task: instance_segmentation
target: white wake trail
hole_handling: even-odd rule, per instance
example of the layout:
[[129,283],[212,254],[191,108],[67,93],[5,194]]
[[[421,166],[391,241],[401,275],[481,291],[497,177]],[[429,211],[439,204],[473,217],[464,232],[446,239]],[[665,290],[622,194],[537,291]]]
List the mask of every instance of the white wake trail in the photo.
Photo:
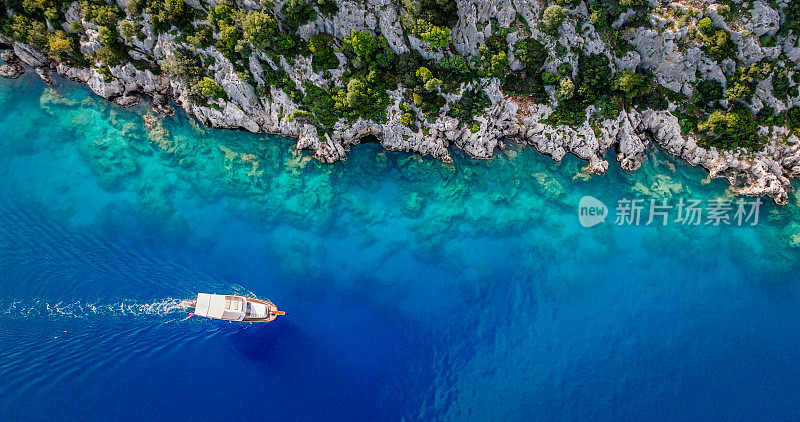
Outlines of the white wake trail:
[[110,317],[123,316],[163,316],[193,307],[192,300],[168,298],[152,302],[145,302],[133,300],[123,300],[115,302],[91,301],[57,302],[40,299],[34,299],[23,301],[15,301],[6,304],[0,303],[0,316],[16,319],[36,318],[45,317],[54,318],[54,317],[78,319],[93,316],[106,316]]

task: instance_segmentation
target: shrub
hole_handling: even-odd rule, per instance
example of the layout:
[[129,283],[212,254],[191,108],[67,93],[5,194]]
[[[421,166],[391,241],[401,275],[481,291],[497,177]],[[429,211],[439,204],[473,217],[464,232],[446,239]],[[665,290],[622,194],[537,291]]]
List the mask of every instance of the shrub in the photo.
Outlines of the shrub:
[[212,79],[204,76],[193,88],[193,93],[205,100],[226,98],[226,94],[223,88],[216,82]]
[[414,115],[410,112],[404,112],[406,113],[402,113],[400,121],[402,125],[403,125],[412,129],[416,128],[415,127],[416,120]]
[[698,30],[702,33],[706,35],[714,35],[715,29],[713,22],[710,17],[704,17],[698,21],[697,26]]
[[602,96],[610,92],[612,76],[613,72],[609,66],[610,62],[608,58],[602,54],[594,54],[592,55],[583,55],[579,57],[578,72],[576,79],[578,89],[577,93],[587,104],[591,104]]
[[335,102],[329,93],[325,90],[307,81],[302,84],[307,94],[302,99],[303,105],[310,109],[313,115],[317,121],[324,129],[331,129],[342,116],[336,111]]
[[625,70],[618,73],[615,78],[613,84],[615,89],[622,92],[627,100],[630,101],[637,96],[645,93],[648,87],[647,81],[643,75],[635,73],[630,70]]
[[457,100],[451,103],[448,115],[461,120],[466,125],[470,125],[474,120],[475,116],[481,115],[485,109],[491,105],[491,101],[483,89],[473,89],[466,92]]
[[711,79],[712,80],[704,80],[697,83],[694,94],[693,102],[696,106],[704,108],[709,107],[714,108],[717,104],[717,102],[723,98],[723,86],[719,81]]
[[735,44],[730,39],[728,33],[721,29],[716,31],[713,35],[706,36],[704,39],[704,50],[712,57],[718,61],[722,61],[726,58],[731,57],[735,54],[736,48]]
[[296,102],[300,102],[302,98],[302,92],[297,87],[294,81],[289,77],[288,73],[281,69],[277,70],[270,70],[266,71],[263,78],[265,85],[277,88],[283,91]]
[[547,71],[545,71],[542,75],[542,79],[544,84],[547,85],[554,85],[558,84],[561,78],[561,75]]
[[140,25],[129,20],[122,20],[119,24],[119,28],[120,34],[126,41],[130,41],[134,39],[138,39],[141,32],[141,27]]
[[439,61],[437,65],[440,75],[445,82],[456,82],[463,79],[470,71],[467,61],[463,56],[455,54],[457,55],[446,56]]
[[342,89],[333,96],[337,109],[341,110],[345,116],[353,119],[360,117],[370,120],[380,121],[384,121],[386,117],[386,109],[390,101],[385,88],[381,83],[379,74],[375,71],[370,71],[369,73],[360,77],[351,78],[348,82],[345,89]]
[[331,45],[332,38],[330,35],[320,34],[315,34],[310,37],[308,47],[312,55],[312,65],[315,70],[328,70],[337,68],[340,63]]
[[11,23],[9,31],[15,39],[19,40],[40,48],[46,48],[48,43],[47,32],[46,26],[41,22],[36,21],[20,14],[16,14],[11,17]]
[[420,34],[420,39],[425,42],[434,47],[445,47],[450,44],[450,40],[451,32],[449,28],[438,26],[432,25],[429,30]]
[[755,89],[759,81],[768,75],[771,69],[770,65],[766,63],[755,63],[749,66],[743,66],[737,67],[733,76],[729,78],[728,87],[725,93],[726,98],[733,101],[740,101],[745,103],[749,103],[755,91]]
[[772,81],[773,89],[772,93],[774,97],[782,101],[786,101],[789,96],[790,86],[790,82],[785,69],[778,69],[773,76]]
[[795,33],[800,33],[800,2],[793,0],[788,2],[787,6],[782,10],[783,19],[781,26],[781,31],[785,33],[791,31]]
[[136,16],[140,14],[143,10],[145,1],[141,0],[126,0],[125,3],[126,8],[132,16]]
[[728,149],[745,148],[749,150],[756,150],[760,148],[761,142],[757,134],[757,126],[753,115],[748,109],[742,106],[736,106],[729,112],[719,110],[715,111],[708,117],[706,121],[698,125],[698,130],[705,135],[706,144],[723,149]]
[[560,79],[559,86],[555,93],[557,100],[565,100],[569,99],[573,97],[575,92],[575,86],[573,81],[569,78],[564,78]]
[[103,5],[83,1],[80,5],[80,11],[85,20],[100,26],[104,26],[115,27],[118,20],[118,16],[122,14],[119,8],[115,6]]
[[205,72],[200,58],[187,50],[180,49],[173,52],[173,56],[162,63],[162,67],[166,72],[179,78],[186,82],[193,83],[197,82]]
[[316,4],[317,9],[323,17],[324,16],[330,18],[334,16],[339,12],[339,8],[336,0],[316,0],[315,4]]
[[433,78],[433,74],[432,73],[428,68],[424,67],[417,68],[416,75],[418,79],[418,80],[424,84],[425,83],[429,80]]
[[566,9],[557,5],[550,5],[543,11],[542,20],[545,32],[549,33],[553,35],[557,34],[560,27],[566,15]]
[[799,137],[800,133],[796,132],[800,131],[800,107],[794,106],[785,112],[785,122],[786,126],[797,133]]
[[416,83],[416,70],[422,65],[423,60],[417,51],[411,51],[400,54],[397,58],[395,70],[397,77],[397,82],[407,86],[414,86]]
[[547,49],[538,41],[534,39],[525,39],[516,43],[514,51],[514,55],[520,62],[524,64],[526,69],[535,70],[541,69],[547,61],[549,54]]
[[285,23],[290,32],[295,32],[299,27],[308,23],[316,19],[316,12],[312,5],[305,0],[287,0],[281,9],[281,13],[285,16]]
[[150,14],[154,29],[158,32],[164,32],[174,26],[180,29],[186,28],[191,25],[194,13],[192,9],[185,4],[183,0],[148,0],[147,6],[145,7],[145,11]]
[[455,0],[417,0],[410,2],[411,8],[410,13],[433,25],[448,28],[450,28],[458,22],[458,10]]
[[508,75],[505,80],[503,86],[503,91],[509,94],[528,97],[532,97],[540,101],[545,99],[545,91],[541,72],[525,71],[523,72],[515,72]]
[[262,11],[248,11],[242,22],[243,35],[245,40],[258,49],[266,49],[275,43],[276,38],[278,31],[278,21],[271,15]]
[[586,119],[585,108],[580,103],[574,99],[566,101],[554,110],[552,114],[545,120],[546,123],[554,126],[565,125],[581,125]]
[[353,30],[350,35],[345,37],[343,48],[353,52],[360,57],[367,58],[375,52],[377,48],[377,41],[373,35],[368,32],[364,31]]

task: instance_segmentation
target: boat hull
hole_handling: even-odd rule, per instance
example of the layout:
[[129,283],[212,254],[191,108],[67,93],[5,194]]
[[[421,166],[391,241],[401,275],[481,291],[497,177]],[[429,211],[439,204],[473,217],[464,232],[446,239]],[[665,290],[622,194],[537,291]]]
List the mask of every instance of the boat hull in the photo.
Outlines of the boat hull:
[[206,318],[213,319],[224,320],[234,322],[269,322],[273,321],[280,315],[284,315],[284,312],[278,310],[277,306],[270,301],[256,298],[250,298],[234,295],[223,295],[203,293],[199,293],[196,300],[193,303],[195,310],[194,315]]

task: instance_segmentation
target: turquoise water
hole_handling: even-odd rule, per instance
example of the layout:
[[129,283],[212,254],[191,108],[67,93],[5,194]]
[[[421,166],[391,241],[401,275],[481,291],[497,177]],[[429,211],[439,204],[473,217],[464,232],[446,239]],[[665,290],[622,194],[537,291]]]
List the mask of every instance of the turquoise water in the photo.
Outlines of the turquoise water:
[[[582,162],[570,156],[559,164],[531,150],[511,145],[493,161],[475,161],[457,155],[452,165],[364,145],[353,148],[348,161],[324,166],[293,150],[291,140],[234,131],[208,130],[181,114],[160,121],[141,118],[147,109],[120,109],[89,94],[85,88],[60,80],[52,88],[29,76],[1,83],[0,207],[0,419],[221,419],[235,410],[252,417],[293,420],[379,420],[750,419],[783,420],[795,418],[800,405],[800,294],[797,276],[798,251],[790,247],[800,214],[796,196],[787,208],[764,204],[757,227],[614,226],[613,207],[620,198],[714,198],[726,195],[726,184],[653,150],[638,173],[623,173],[614,164],[606,176],[585,175]],[[245,326],[188,317],[178,303],[199,291],[251,294],[271,299],[288,314],[272,324]],[[590,229],[579,225],[577,206],[584,194],[594,196],[612,208],[608,221]]]

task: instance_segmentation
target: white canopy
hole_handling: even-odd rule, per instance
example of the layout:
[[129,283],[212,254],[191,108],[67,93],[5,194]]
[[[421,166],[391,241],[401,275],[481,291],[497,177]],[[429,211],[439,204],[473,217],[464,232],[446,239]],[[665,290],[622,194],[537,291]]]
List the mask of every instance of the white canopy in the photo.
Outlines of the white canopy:
[[219,319],[234,321],[238,321],[243,319],[245,315],[244,304],[243,298],[236,296],[198,293],[194,314],[198,316]]

